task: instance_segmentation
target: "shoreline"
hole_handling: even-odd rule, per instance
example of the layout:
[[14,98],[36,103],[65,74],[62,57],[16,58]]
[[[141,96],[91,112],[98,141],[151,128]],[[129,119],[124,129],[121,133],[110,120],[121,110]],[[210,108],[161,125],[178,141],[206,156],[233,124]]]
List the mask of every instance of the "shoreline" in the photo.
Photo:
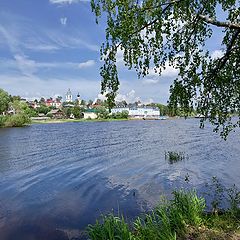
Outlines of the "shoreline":
[[77,122],[103,122],[120,121],[127,121],[132,119],[88,119],[90,120],[86,119],[59,119],[53,120],[53,119],[51,120],[32,120],[31,124],[56,124],[60,123]]
[[60,123],[77,122],[106,122],[123,121],[163,121],[167,120],[182,119],[179,117],[169,117],[166,119],[146,119],[136,118],[120,119],[116,119],[112,118],[108,119],[56,119],[38,120],[32,120],[31,124],[29,125],[36,124],[55,124]]

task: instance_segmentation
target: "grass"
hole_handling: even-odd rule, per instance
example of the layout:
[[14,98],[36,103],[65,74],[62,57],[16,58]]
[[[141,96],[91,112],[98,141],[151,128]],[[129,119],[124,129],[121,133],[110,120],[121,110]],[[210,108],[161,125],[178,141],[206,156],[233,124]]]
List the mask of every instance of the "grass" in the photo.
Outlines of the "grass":
[[172,164],[183,160],[187,157],[186,156],[184,152],[168,151],[165,151],[165,159],[168,160],[169,163]]
[[234,212],[232,206],[224,212],[220,214],[213,213],[206,213],[206,203],[204,197],[199,197],[195,191],[178,190],[180,191],[174,191],[172,200],[163,199],[155,209],[141,217],[139,217],[132,223],[128,224],[124,217],[115,216],[111,214],[102,217],[100,221],[96,220],[96,224],[88,226],[87,231],[89,238],[93,240],[164,240],[206,240],[214,239],[219,240],[227,239],[235,240],[240,239],[240,212],[239,205],[235,203]]

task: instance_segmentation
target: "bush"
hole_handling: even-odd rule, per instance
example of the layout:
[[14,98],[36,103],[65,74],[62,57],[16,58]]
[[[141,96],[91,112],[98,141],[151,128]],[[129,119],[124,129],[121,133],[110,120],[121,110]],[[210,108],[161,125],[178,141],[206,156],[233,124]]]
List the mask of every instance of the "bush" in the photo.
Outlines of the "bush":
[[2,115],[0,115],[0,127],[4,127],[6,121],[6,117]]
[[5,127],[21,127],[25,125],[30,123],[31,121],[29,117],[27,115],[23,114],[15,114],[17,115],[7,116],[4,124]]
[[47,117],[53,118],[53,114],[51,113],[47,113]]

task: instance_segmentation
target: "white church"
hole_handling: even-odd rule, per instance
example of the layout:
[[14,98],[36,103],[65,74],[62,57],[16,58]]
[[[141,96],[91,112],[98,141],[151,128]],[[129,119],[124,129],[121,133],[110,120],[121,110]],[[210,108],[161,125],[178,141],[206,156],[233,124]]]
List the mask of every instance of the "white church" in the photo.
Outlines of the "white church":
[[[73,102],[73,96],[71,91],[70,88],[69,88],[66,94],[66,98],[65,99],[67,100],[64,100],[68,103],[69,103]],[[80,106],[81,101],[79,92],[77,95],[77,100]]]

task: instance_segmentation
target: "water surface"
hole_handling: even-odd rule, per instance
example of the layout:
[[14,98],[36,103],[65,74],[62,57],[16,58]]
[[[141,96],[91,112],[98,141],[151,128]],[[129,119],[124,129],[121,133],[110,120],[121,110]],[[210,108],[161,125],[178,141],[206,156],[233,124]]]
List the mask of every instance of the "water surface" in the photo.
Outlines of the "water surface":
[[[227,141],[222,140],[217,134],[213,133],[209,125],[204,129],[199,129],[199,121],[195,119],[179,120],[152,121],[86,122],[74,123],[33,125],[25,128],[0,129],[0,239],[4,240],[13,239],[24,240],[83,239],[82,231],[89,223],[93,223],[100,214],[114,210],[117,214],[118,210],[131,218],[155,205],[161,194],[169,194],[173,189],[186,185],[185,176],[189,174],[190,185],[200,189],[215,175],[227,186],[236,183],[240,188],[240,139],[239,130],[231,134]],[[172,165],[167,162],[164,155],[164,151],[181,151],[189,156],[186,160]]]

